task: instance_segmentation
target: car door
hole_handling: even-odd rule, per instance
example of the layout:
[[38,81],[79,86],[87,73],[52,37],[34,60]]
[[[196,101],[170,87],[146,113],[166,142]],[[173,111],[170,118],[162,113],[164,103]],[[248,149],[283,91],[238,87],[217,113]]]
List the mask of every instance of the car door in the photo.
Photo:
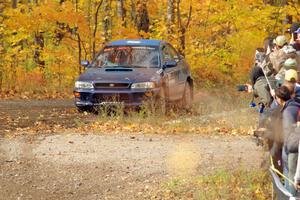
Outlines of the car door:
[[180,56],[178,52],[169,44],[170,52],[172,58],[177,62],[177,67],[176,65],[177,70],[176,73],[176,77],[175,82],[176,82],[175,86],[176,88],[176,92],[174,95],[178,100],[180,97],[180,100],[183,96],[184,91],[187,78],[187,69],[184,60],[180,58]]
[[165,69],[165,73],[167,80],[167,87],[168,97],[171,101],[180,99],[181,98],[183,94],[182,81],[183,78],[182,73],[182,64],[179,58],[179,56],[175,49],[168,44],[164,44],[162,47],[162,64],[164,65],[166,62],[171,61],[176,61],[177,65],[174,67],[167,68]]

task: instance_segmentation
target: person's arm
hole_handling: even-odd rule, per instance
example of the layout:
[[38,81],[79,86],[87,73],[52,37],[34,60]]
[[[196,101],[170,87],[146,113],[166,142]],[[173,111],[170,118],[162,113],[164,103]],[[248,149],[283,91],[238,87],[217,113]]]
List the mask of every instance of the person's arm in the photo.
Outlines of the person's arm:
[[254,71],[255,73],[255,67],[257,66],[252,67],[252,68],[250,72],[250,80],[253,87],[256,81],[255,74]]
[[257,94],[259,97],[259,101],[264,104],[264,105],[269,107],[271,105],[272,101],[272,97],[269,91],[268,90],[268,84],[266,79],[265,78],[263,79],[258,80],[256,84],[255,85],[255,89],[257,93]]
[[[298,152],[298,158],[296,171],[294,179],[294,182],[295,188],[300,188],[300,155]],[[297,148],[300,148],[300,144],[299,142],[299,147]]]
[[298,153],[298,149],[300,137],[300,128],[298,127],[293,130],[295,131],[292,131],[287,139],[286,145],[287,149],[287,152],[290,153]]
[[295,43],[294,34],[292,32],[290,42],[289,44],[292,45]]
[[271,54],[270,52],[269,59],[274,73],[274,75],[276,75],[278,71],[276,71],[276,64],[277,52],[272,52]]
[[290,134],[295,128],[295,126],[297,122],[297,110],[292,106],[288,106],[283,112],[283,127],[284,139],[284,143],[286,143],[288,138]]

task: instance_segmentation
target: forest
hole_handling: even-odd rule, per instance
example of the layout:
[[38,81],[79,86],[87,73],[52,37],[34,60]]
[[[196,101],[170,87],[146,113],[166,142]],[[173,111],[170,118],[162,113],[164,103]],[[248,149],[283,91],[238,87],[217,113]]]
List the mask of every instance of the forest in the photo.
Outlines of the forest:
[[299,21],[300,1],[290,0],[58,0],[0,0],[0,90],[2,94],[11,95],[17,94],[70,93],[77,77],[85,70],[80,64],[80,60],[92,60],[96,53],[109,41],[120,39],[130,39],[147,38],[165,40],[174,45],[181,54],[185,56],[191,67],[196,85],[202,87],[210,87],[233,84],[247,81],[249,70],[253,64],[255,48],[262,46],[263,39],[268,36],[273,36],[286,33],[291,21]]

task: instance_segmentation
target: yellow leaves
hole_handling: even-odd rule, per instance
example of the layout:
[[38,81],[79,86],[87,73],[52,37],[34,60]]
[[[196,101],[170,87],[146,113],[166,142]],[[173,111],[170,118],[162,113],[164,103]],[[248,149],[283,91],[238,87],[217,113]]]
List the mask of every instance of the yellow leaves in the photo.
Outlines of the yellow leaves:
[[[195,1],[193,4],[193,10],[196,10],[197,15],[193,15],[192,21],[186,37],[187,47],[186,54],[190,63],[194,68],[193,73],[200,77],[199,80],[210,80],[216,83],[232,83],[247,78],[249,69],[253,61],[253,54],[256,47],[262,46],[263,38],[268,35],[267,31],[273,29],[275,23],[273,15],[277,8],[270,6],[264,6],[263,8],[261,3],[249,0],[239,1],[207,1],[203,2]],[[286,12],[282,12],[280,19],[284,16]]]
[[[166,22],[166,13],[167,5],[166,1],[148,0],[148,12],[150,19],[150,32],[138,32],[135,25],[134,16],[127,15],[124,23],[114,10],[117,2],[112,1],[112,10],[104,13],[101,7],[97,20],[95,18],[96,6],[100,1],[67,1],[61,4],[57,1],[51,0],[37,6],[33,4],[24,4],[20,2],[17,9],[6,8],[3,13],[5,17],[3,22],[0,26],[0,34],[4,36],[4,46],[5,56],[5,61],[13,62],[12,56],[18,53],[20,62],[30,59],[35,59],[34,55],[38,49],[39,58],[46,61],[46,66],[50,69],[59,62],[67,65],[67,60],[72,61],[69,65],[74,67],[78,64],[79,51],[77,38],[79,34],[81,41],[81,57],[91,58],[93,50],[93,41],[97,52],[101,48],[104,42],[103,31],[103,20],[112,17],[112,24],[108,31],[112,36],[112,40],[145,38],[162,39],[168,41],[177,49],[181,49],[180,38],[181,34],[178,29],[178,17],[175,8],[175,22],[170,26],[174,33],[170,35]],[[230,1],[208,0],[190,0],[180,2],[181,18],[184,26],[187,19],[190,3],[193,7],[191,22],[185,36],[186,47],[185,52],[186,57],[192,68],[193,76],[196,77],[195,82],[199,82],[205,85],[226,84],[245,80],[248,76],[248,71],[252,63],[255,48],[262,45],[263,38],[273,29],[276,21],[273,14],[278,11],[278,7],[268,5],[252,0],[234,0]],[[297,11],[291,4],[280,9],[278,22],[283,20],[286,14],[297,15]],[[35,34],[41,34],[43,38],[43,47],[35,41]],[[65,75],[69,77],[74,77],[78,74],[68,74],[76,71],[69,68]],[[132,9],[130,1],[125,1],[125,8],[128,12]],[[275,32],[283,29],[280,23],[276,23]],[[138,8],[137,1],[133,1],[137,10]],[[93,32],[97,25],[97,30],[94,37]],[[56,45],[63,48],[58,51]],[[38,65],[32,65],[32,69]]]
[[[120,24],[119,27],[117,30],[113,31],[113,36],[115,40],[127,38],[125,39],[136,39],[140,38],[138,31],[134,29],[133,25],[129,24],[128,25],[127,27],[122,27]],[[125,36],[127,37],[124,37]]]
[[137,125],[135,124],[130,124],[125,126],[122,128],[126,131],[130,131],[135,130],[137,129]]
[[[16,80],[3,80],[10,85],[9,81],[13,81],[15,85],[20,85],[24,88],[31,87],[30,83],[23,80],[26,75],[31,76],[33,72],[38,74],[34,69],[44,62],[45,64],[42,78],[44,83],[48,81],[53,83],[49,88],[57,86],[58,81],[55,79],[60,79],[60,84],[67,88],[77,75],[78,57],[77,43],[76,38],[73,34],[76,31],[70,32],[76,27],[80,27],[79,32],[84,40],[90,33],[86,31],[87,27],[87,23],[84,18],[82,12],[74,12],[75,9],[71,2],[67,2],[61,6],[57,1],[50,1],[46,3],[42,3],[37,6],[33,4],[27,6],[20,4],[17,9],[5,8],[5,15],[6,17],[1,26],[1,32],[4,36],[3,50],[4,54],[2,58],[4,59],[6,71],[10,74],[14,73],[8,66],[18,67],[21,69],[25,69],[24,73],[18,73]],[[32,83],[37,83],[40,81],[34,78]],[[54,43],[61,36],[59,44]],[[13,77],[11,75],[6,77]],[[40,86],[43,84],[36,84]]]
[[[236,199],[263,200],[271,198],[271,193],[270,189],[271,185],[271,182],[268,177],[267,173],[260,170],[251,170],[233,169],[235,170],[230,169],[218,170],[214,170],[213,173],[205,174],[204,175],[186,179],[182,178],[169,180],[163,190],[161,199],[190,199],[187,194],[192,197],[196,195],[197,199],[203,199],[226,200]],[[209,168],[205,167],[205,172],[209,171]]]
[[142,38],[149,38],[150,36],[150,34],[143,31],[140,31],[139,34],[141,37]]
[[240,135],[249,135],[248,131],[249,127],[244,126],[236,127],[232,127],[227,120],[215,120],[208,124],[198,122],[196,118],[189,122],[189,126],[185,120],[179,121],[170,120],[162,119],[158,120],[157,117],[146,117],[145,119],[139,118],[136,116],[131,117],[127,116],[123,118],[121,117],[102,117],[93,123],[84,125],[79,127],[80,130],[93,130],[98,131],[102,133],[132,133],[155,134],[192,134],[215,135],[229,135],[233,136]]

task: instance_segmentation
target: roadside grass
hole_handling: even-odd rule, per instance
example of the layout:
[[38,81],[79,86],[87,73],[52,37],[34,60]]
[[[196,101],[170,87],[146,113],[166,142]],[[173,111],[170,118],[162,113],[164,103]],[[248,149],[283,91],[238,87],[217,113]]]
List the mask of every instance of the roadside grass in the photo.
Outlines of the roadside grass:
[[126,111],[125,114],[122,107],[117,106],[112,109],[105,107],[100,108],[98,111],[97,119],[91,123],[80,126],[79,129],[93,130],[97,132],[116,133],[142,133],[163,134],[186,133],[201,134],[234,135],[247,135],[251,134],[251,131],[257,123],[258,114],[255,109],[248,107],[251,98],[250,94],[238,93],[230,90],[225,93],[218,90],[208,92],[204,91],[195,95],[193,109],[189,112],[185,111],[175,106],[169,110],[168,114],[164,115],[159,112],[152,112],[151,108],[144,106],[138,111]]
[[162,114],[159,110],[154,110],[150,107],[146,105],[139,110],[125,110],[120,106],[116,106],[112,109],[104,106],[99,109],[96,115],[93,113],[78,113],[75,108],[57,110],[41,109],[38,113],[26,111],[16,118],[14,113],[9,113],[1,118],[6,121],[7,125],[3,125],[5,134],[11,134],[16,135],[26,133],[34,134],[47,133],[75,132],[88,133],[104,133],[108,134],[123,133],[162,134],[175,134],[179,133],[190,134],[221,135],[250,135],[257,123],[258,114],[256,110],[248,106],[251,99],[251,95],[244,93],[238,93],[232,89],[222,88],[220,89],[200,90],[200,92],[196,92],[192,109],[188,112],[173,105],[171,106],[167,115]]
[[213,174],[201,176],[189,179],[174,179],[164,184],[162,188],[157,195],[159,197],[162,199],[170,199],[174,200],[179,199],[195,199],[204,200],[208,199],[221,200],[230,200],[234,199],[245,200],[262,200],[271,199],[271,181],[269,176],[266,172],[262,171],[252,171],[241,169],[237,169],[233,170],[220,170],[213,173]]
[[24,86],[20,87],[18,85],[15,89],[7,90],[3,89],[5,90],[0,91],[0,99],[4,100],[5,99],[11,99],[13,100],[18,99],[29,100],[36,99],[34,100],[53,99],[72,99],[73,97],[73,92],[72,94],[73,89],[70,87],[63,87],[65,88],[57,87],[49,87],[49,84],[47,84],[43,83],[44,86],[40,87],[36,87],[36,82],[32,82],[28,81],[27,82]]

